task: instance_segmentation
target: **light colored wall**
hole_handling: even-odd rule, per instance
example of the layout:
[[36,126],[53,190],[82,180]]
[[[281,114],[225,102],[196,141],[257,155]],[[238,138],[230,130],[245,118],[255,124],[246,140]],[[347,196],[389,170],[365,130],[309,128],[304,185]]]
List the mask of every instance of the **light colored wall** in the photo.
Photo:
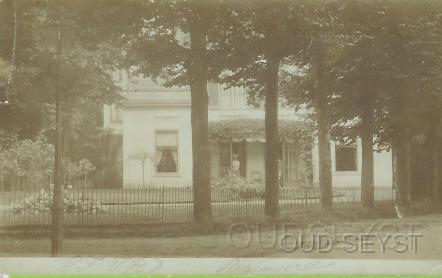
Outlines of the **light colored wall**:
[[164,174],[156,173],[154,165],[151,161],[147,161],[145,167],[145,186],[152,185],[160,185],[183,186],[190,185],[192,181],[192,156],[191,139],[190,116],[188,107],[171,107],[169,108],[126,108],[123,113],[123,119],[124,123],[123,128],[123,155],[124,169],[123,174],[125,187],[136,186],[142,185],[142,167],[140,162],[135,161],[130,157],[139,150],[143,150],[151,153],[153,157],[155,153],[155,130],[177,130],[178,134],[178,173],[170,173]]
[[[333,187],[345,187],[352,186],[359,187],[361,184],[361,175],[362,155],[361,142],[359,138],[357,141],[357,171],[353,172],[342,172],[336,171],[336,166],[335,147],[336,143],[332,141],[330,142],[332,162],[332,171]],[[374,183],[375,187],[392,187],[392,172],[391,153],[384,151],[379,153],[375,152],[374,155]],[[313,149],[313,169],[314,177],[313,181],[315,186],[319,186],[319,164],[318,145],[316,143]]]
[[[142,172],[140,164],[129,157],[138,150],[145,150],[155,155],[155,130],[168,129],[178,131],[179,140],[178,153],[178,174],[162,175],[156,174],[152,162],[147,161],[145,167],[145,185],[190,185],[192,181],[192,158],[190,108],[190,94],[187,87],[179,88],[166,88],[150,83],[139,83],[135,89],[130,87],[127,78],[123,75],[121,94],[125,97],[123,112],[123,124],[110,122],[110,106],[104,106],[104,127],[111,128],[117,133],[123,133],[123,170],[124,186],[141,185],[142,181]],[[221,107],[209,107],[209,121],[247,118],[264,119],[264,110],[259,108],[245,107]],[[375,175],[375,186],[392,186],[391,156],[390,152],[374,153]],[[360,186],[361,149],[359,141],[358,148],[358,171],[352,173],[335,171],[334,143],[331,141],[333,187],[352,186]],[[247,176],[250,177],[252,171],[260,171],[264,180],[264,152],[262,143],[247,144]],[[212,177],[217,178],[219,174],[219,150],[217,145],[211,145],[211,161]],[[278,110],[280,119],[302,120],[305,111],[297,112],[293,109],[282,108]],[[312,153],[314,180],[314,184],[319,185],[318,155],[317,143]]]
[[380,153],[376,152],[374,154],[374,167],[375,185],[377,186],[381,186],[392,187],[392,156],[391,152],[385,152],[385,151]]
[[220,165],[220,149],[218,144],[216,143],[210,143],[210,154],[211,162],[210,160],[211,166],[211,178],[214,179],[218,179],[220,176],[220,169],[219,171]]
[[[123,141],[124,169],[123,174],[124,186],[138,186],[142,184],[141,164],[129,157],[139,150],[146,150],[154,156],[155,150],[155,130],[177,130],[179,143],[178,150],[178,164],[179,170],[178,174],[156,174],[152,162],[147,161],[145,167],[145,185],[162,185],[185,186],[192,184],[192,159],[190,113],[189,107],[177,107],[161,108],[125,107],[123,114]],[[335,143],[331,141],[333,187],[360,186],[362,155],[360,140],[358,140],[357,154],[358,168],[356,172],[337,172],[335,166]],[[375,186],[392,186],[391,152],[374,153],[374,160]],[[251,177],[253,171],[261,172],[264,180],[264,149],[262,143],[248,143],[247,148],[247,177]],[[219,148],[217,144],[211,144],[211,170],[212,178],[219,178]],[[224,119],[229,117],[234,118],[243,110],[229,110],[225,113],[209,111],[209,119],[214,120]],[[319,186],[318,154],[317,143],[312,152],[313,161],[314,185]],[[244,113],[245,117],[250,113]],[[257,110],[256,114],[261,113]]]

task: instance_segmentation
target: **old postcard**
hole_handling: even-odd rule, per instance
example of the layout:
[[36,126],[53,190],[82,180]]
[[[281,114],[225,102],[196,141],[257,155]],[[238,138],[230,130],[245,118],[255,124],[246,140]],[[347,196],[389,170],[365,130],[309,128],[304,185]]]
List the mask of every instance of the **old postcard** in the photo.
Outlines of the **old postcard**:
[[442,274],[442,2],[433,0],[413,1],[317,0],[55,0],[0,0],[0,273],[13,274],[48,273],[117,274]]

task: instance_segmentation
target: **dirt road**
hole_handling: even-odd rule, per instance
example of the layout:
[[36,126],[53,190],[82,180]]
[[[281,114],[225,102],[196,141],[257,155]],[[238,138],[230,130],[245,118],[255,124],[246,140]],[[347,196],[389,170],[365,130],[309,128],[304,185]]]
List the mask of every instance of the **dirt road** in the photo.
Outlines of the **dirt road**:
[[[131,238],[85,238],[65,239],[64,246],[64,256],[144,257],[277,257],[322,258],[420,259],[442,259],[442,213],[431,215],[411,217],[406,219],[387,219],[342,223],[335,225],[323,225],[316,223],[302,229],[295,227],[289,223],[283,228],[261,230],[260,225],[248,227],[237,225],[231,228],[227,233],[206,235],[175,237]],[[50,241],[46,239],[6,239],[0,239],[0,256],[48,256],[50,251]]]

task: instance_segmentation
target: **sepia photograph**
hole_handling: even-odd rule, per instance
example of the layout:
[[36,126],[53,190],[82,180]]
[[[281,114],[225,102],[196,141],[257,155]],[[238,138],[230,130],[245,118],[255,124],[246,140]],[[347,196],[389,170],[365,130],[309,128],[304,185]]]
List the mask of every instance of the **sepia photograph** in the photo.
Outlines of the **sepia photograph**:
[[[66,274],[86,269],[104,272],[151,273],[172,262],[159,258],[174,258],[176,267],[184,272],[201,258],[208,259],[194,269],[207,272],[211,263],[217,273],[339,273],[339,259],[355,273],[367,271],[413,272],[413,266],[442,274],[442,0],[27,0],[0,0],[0,273],[9,273],[12,264],[20,272],[20,259],[39,269],[38,258],[62,257],[56,263]],[[97,258],[112,258],[106,269]]]

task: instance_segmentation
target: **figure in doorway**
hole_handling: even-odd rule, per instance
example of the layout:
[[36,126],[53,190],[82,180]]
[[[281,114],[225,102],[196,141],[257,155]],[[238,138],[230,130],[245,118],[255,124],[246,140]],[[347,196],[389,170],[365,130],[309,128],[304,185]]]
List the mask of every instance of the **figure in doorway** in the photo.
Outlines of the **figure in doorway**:
[[233,154],[232,165],[231,163],[232,171],[232,175],[235,177],[239,177],[240,175],[240,162],[238,158],[238,154]]

